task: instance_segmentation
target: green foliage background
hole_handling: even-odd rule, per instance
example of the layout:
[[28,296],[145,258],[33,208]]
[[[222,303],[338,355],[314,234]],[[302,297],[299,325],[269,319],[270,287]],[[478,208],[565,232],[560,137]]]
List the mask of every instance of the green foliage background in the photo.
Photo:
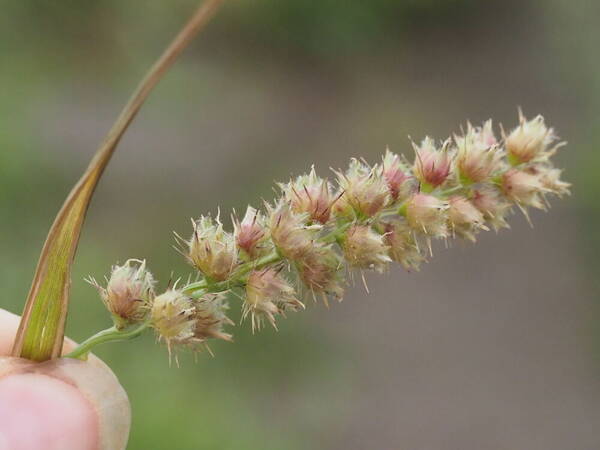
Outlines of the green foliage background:
[[[107,325],[108,318],[91,288],[81,281],[89,273],[100,278],[113,262],[131,257],[147,257],[151,268],[165,284],[172,272],[185,277],[191,271],[172,249],[171,229],[187,233],[187,218],[220,207],[242,209],[247,202],[270,197],[272,179],[282,179],[318,160],[323,168],[340,163],[357,154],[374,160],[388,142],[399,143],[409,132],[446,134],[466,116],[483,121],[489,114],[513,124],[516,103],[526,101],[526,111],[547,113],[574,149],[561,158],[576,192],[563,211],[579,234],[576,252],[586,295],[594,299],[598,290],[596,254],[600,248],[598,228],[599,158],[597,151],[600,69],[594,46],[600,35],[592,20],[598,8],[589,1],[577,8],[561,1],[385,0],[232,0],[152,97],[113,162],[93,204],[75,268],[69,334],[78,340]],[[20,312],[44,236],[59,205],[136,82],[196,4],[193,0],[94,1],[1,0],[0,25],[0,283],[3,287],[0,307]],[[130,449],[284,449],[339,448],[338,437],[347,430],[348,396],[357,389],[355,370],[362,356],[327,327],[320,315],[334,316],[339,312],[310,307],[306,313],[286,320],[278,334],[271,330],[252,336],[247,327],[235,327],[236,344],[215,343],[215,357],[181,357],[181,368],[169,368],[165,349],[153,344],[150,336],[135,342],[98,349],[98,354],[114,368],[133,401],[134,417]],[[414,93],[394,98],[389,73],[398,74],[398,83],[414,85]],[[185,138],[199,124],[204,132],[216,123],[214,136]],[[492,53],[485,65],[469,64],[473,53]],[[513,91],[506,97],[496,74],[506,76]],[[597,310],[590,306],[589,329],[596,330]],[[598,344],[589,339],[588,358],[598,355]],[[220,157],[214,149],[235,147],[233,152]],[[272,122],[279,112],[285,115],[286,124]],[[156,137],[162,148],[145,151]],[[516,38],[525,45],[511,45]]]

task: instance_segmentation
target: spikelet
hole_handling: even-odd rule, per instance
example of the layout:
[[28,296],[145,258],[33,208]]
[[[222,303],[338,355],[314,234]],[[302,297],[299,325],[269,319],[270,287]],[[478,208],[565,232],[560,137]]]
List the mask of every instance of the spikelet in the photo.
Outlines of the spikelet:
[[313,165],[309,174],[300,176],[294,180],[286,184],[279,184],[282,190],[286,201],[290,204],[293,211],[300,214],[307,214],[311,223],[325,224],[330,220],[332,212],[332,207],[335,201],[328,181],[317,176]]
[[332,297],[336,300],[341,301],[344,291],[343,283],[341,277],[341,268],[344,266],[338,254],[333,250],[332,246],[314,246],[301,259],[296,262],[295,266],[298,272],[300,279],[310,292],[315,300],[317,295],[321,297],[325,305],[328,305],[328,297]]
[[251,316],[252,328],[253,332],[262,328],[266,319],[276,330],[275,316],[280,315],[284,315],[288,311],[296,311],[305,307],[296,297],[295,289],[292,286],[281,274],[282,267],[268,267],[264,269],[252,271],[249,276],[246,285],[246,293],[242,309],[242,318],[244,319],[249,315]]
[[419,146],[413,143],[415,154],[415,161],[413,167],[413,171],[416,178],[421,182],[422,190],[428,192],[441,185],[445,182],[449,175],[452,167],[453,153],[450,149],[451,140],[446,140],[441,148],[437,148],[433,139],[429,137],[425,137]]
[[266,253],[270,248],[267,238],[267,229],[263,214],[252,207],[248,205],[245,215],[241,222],[234,217],[233,219],[234,225],[234,234],[235,242],[240,252],[243,259],[248,260],[252,260]]
[[389,255],[392,260],[398,262],[407,270],[419,270],[421,263],[425,261],[415,237],[415,233],[404,221],[396,220],[397,221],[384,223],[383,226],[385,231],[384,238],[385,242],[389,248]]
[[449,199],[448,220],[453,234],[456,234],[472,242],[476,242],[475,234],[481,230],[488,230],[485,224],[485,220],[482,212],[477,209],[467,198],[460,196],[453,196]]
[[392,260],[388,254],[389,248],[385,242],[384,237],[375,231],[370,226],[364,225],[354,225],[347,230],[342,241],[342,247],[346,261],[351,268],[366,269],[374,270],[381,273],[385,271]]
[[310,227],[306,224],[307,216],[293,212],[290,205],[280,200],[274,207],[268,206],[270,236],[273,242],[278,251],[287,258],[291,260],[296,260],[302,258],[310,249],[313,244],[315,236],[315,231],[318,227]]
[[153,298],[155,281],[152,275],[146,268],[146,262],[133,259],[129,259],[122,265],[113,265],[106,288],[102,287],[95,279],[90,277],[86,280],[98,289],[103,303],[111,314],[116,327],[121,329],[144,319],[147,314],[149,305]]
[[495,231],[499,231],[502,228],[510,228],[506,218],[512,209],[512,204],[494,187],[489,186],[485,187],[482,187],[474,191],[471,200],[474,206],[482,213],[485,220],[493,227]]
[[227,279],[231,275],[235,268],[237,263],[237,249],[233,235],[224,231],[223,226],[217,217],[215,221],[209,216],[203,216],[197,221],[193,221],[193,234],[191,238],[188,242],[188,250],[187,257],[191,264],[204,274],[207,278],[217,281],[222,281]]
[[564,144],[561,143],[554,147],[550,147],[557,139],[553,129],[546,126],[544,119],[540,114],[533,119],[528,121],[520,110],[519,112],[519,124],[509,135],[504,138],[509,160],[513,165],[537,161],[546,161],[555,153],[557,148]]
[[464,184],[479,183],[489,180],[491,176],[498,172],[502,167],[504,153],[499,147],[493,132],[491,120],[487,120],[482,127],[473,127],[469,122],[466,133],[462,136],[454,135],[454,141],[457,149],[456,160],[456,164],[460,179]]
[[370,218],[376,215],[385,207],[388,202],[389,196],[387,182],[383,175],[382,170],[378,165],[371,167],[366,164],[356,159],[352,159],[349,167],[346,172],[336,171],[340,188],[339,194],[340,198],[336,203],[334,209],[337,214],[345,217]]
[[393,153],[388,149],[383,157],[382,166],[383,176],[386,181],[391,199],[394,202],[401,200],[409,193],[411,186],[411,177],[409,173],[409,169],[405,163],[401,160],[399,156]]
[[406,209],[407,222],[415,231],[434,238],[444,238],[448,237],[449,232],[447,224],[449,203],[429,194],[418,193],[412,196],[409,200]]

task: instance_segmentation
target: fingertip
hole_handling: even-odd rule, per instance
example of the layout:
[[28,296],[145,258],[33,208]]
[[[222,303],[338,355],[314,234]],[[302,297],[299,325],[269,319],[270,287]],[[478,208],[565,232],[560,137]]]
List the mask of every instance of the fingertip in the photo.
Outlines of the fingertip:
[[85,450],[98,448],[98,420],[94,409],[75,387],[61,380],[41,374],[27,373],[11,375],[0,380],[0,449],[23,450],[43,449],[54,450]]

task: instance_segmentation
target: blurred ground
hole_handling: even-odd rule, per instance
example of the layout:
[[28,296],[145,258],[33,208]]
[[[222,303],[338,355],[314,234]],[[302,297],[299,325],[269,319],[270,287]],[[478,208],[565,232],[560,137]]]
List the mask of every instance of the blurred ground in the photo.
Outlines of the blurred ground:
[[[535,1],[348,1],[344,8],[332,0],[317,3],[301,0],[252,2],[233,0],[161,84],[122,143],[92,205],[75,272],[69,335],[80,340],[108,322],[94,292],[80,280],[89,273],[100,278],[112,263],[132,257],[147,257],[155,274],[166,283],[172,270],[183,275],[190,271],[171,248],[173,229],[187,234],[189,218],[220,207],[227,211],[272,196],[271,183],[305,171],[314,162],[322,175],[359,155],[375,163],[388,145],[396,152],[410,152],[406,135],[446,137],[468,118],[477,123],[491,117],[509,127],[515,123],[518,104],[530,115],[543,113],[569,145],[558,158],[568,180],[575,182],[574,195],[545,214],[534,214],[534,230],[516,216],[512,230],[483,235],[478,244],[436,249],[434,260],[415,275],[393,270],[391,276],[369,277],[370,297],[358,286],[329,311],[318,305],[281,323],[279,334],[269,330],[253,337],[244,326],[236,328],[236,344],[215,344],[216,357],[183,358],[182,369],[169,368],[165,350],[146,340],[100,349],[98,353],[114,368],[131,396],[135,414],[130,449],[239,449],[592,450],[600,447],[600,410],[597,252],[600,248],[597,167],[600,70],[595,55],[597,5],[591,2]],[[0,283],[7,288],[1,306],[20,312],[43,238],[60,203],[115,117],[131,88],[195,4],[192,0],[145,0],[143,6],[107,0],[86,4],[4,0],[0,30],[0,204],[3,212],[0,227]]]

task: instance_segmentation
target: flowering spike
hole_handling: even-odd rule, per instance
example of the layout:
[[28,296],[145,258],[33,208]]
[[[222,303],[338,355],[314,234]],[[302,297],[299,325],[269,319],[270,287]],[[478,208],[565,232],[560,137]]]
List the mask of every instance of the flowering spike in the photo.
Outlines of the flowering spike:
[[[388,149],[380,165],[370,166],[365,161],[353,159],[346,173],[337,172],[338,188],[333,189],[311,169],[310,173],[280,186],[284,195],[272,204],[265,203],[265,216],[249,206],[241,223],[234,217],[234,234],[226,233],[218,219],[203,217],[194,224],[194,234],[187,244],[186,257],[203,273],[204,278],[191,282],[181,289],[173,288],[151,301],[150,318],[138,328],[152,326],[168,346],[205,347],[209,338],[231,340],[231,335],[222,330],[232,322],[227,318],[223,294],[243,289],[242,319],[250,318],[253,331],[263,327],[266,321],[276,328],[276,316],[304,308],[296,294],[299,290],[281,274],[284,269],[297,273],[298,280],[315,299],[319,295],[327,307],[330,296],[341,301],[345,285],[343,268],[358,269],[365,284],[365,270],[384,272],[393,260],[410,270],[417,270],[425,258],[419,246],[424,242],[432,255],[432,240],[458,237],[473,241],[480,230],[508,228],[507,217],[515,205],[527,215],[527,207],[546,209],[549,195],[562,196],[568,194],[570,185],[561,179],[561,171],[553,166],[549,158],[555,149],[548,149],[555,136],[539,117],[529,122],[522,118],[520,127],[502,142],[497,142],[490,120],[478,128],[468,124],[462,135],[446,140],[439,150],[430,137],[415,147],[415,162],[410,166]],[[104,296],[108,305],[115,303],[108,298],[136,297],[125,289],[112,287],[132,282],[134,272],[151,286],[151,277],[139,275],[145,268],[115,269]],[[520,150],[536,147],[532,157],[515,149],[520,145]],[[514,148],[508,156],[503,146],[508,139]]]
[[121,329],[144,319],[148,311],[148,307],[154,296],[154,286],[155,282],[151,273],[146,270],[146,262],[133,259],[129,259],[122,266],[116,265],[112,267],[111,273],[105,289],[93,278],[86,279],[90,284],[97,288],[104,304],[112,315],[116,328]]

